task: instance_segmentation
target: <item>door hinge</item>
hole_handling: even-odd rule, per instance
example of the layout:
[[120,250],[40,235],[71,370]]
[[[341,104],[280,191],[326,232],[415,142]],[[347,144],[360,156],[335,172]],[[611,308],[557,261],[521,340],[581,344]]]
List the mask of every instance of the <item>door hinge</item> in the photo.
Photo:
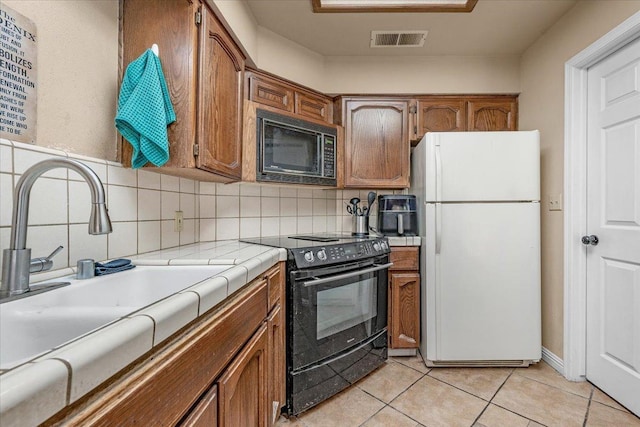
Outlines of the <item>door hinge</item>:
[[414,126],[413,130],[413,134],[416,135],[417,135],[417,126]]
[[195,156],[199,156],[199,144],[194,144],[193,149],[193,155]]
[[195,23],[196,25],[200,25],[202,20],[202,14],[200,9],[197,10],[195,14]]
[[417,112],[417,107],[414,105],[412,105],[411,107],[410,105],[409,112],[412,114],[416,114]]

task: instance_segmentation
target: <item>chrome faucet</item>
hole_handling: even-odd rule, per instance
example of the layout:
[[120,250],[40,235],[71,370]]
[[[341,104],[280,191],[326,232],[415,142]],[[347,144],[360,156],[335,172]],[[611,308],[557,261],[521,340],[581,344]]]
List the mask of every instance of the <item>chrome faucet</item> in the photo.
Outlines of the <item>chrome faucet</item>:
[[106,205],[104,188],[99,178],[93,170],[79,161],[63,158],[58,159],[49,159],[38,163],[26,170],[19,180],[14,191],[10,247],[3,250],[2,281],[0,288],[0,298],[18,295],[29,291],[29,276],[31,272],[45,271],[51,269],[53,264],[51,259],[61,248],[56,249],[49,257],[31,259],[31,249],[26,247],[27,226],[30,191],[35,181],[44,173],[55,168],[68,168],[80,174],[90,187],[92,202],[91,216],[89,222],[89,234],[106,234],[111,232],[112,228]]

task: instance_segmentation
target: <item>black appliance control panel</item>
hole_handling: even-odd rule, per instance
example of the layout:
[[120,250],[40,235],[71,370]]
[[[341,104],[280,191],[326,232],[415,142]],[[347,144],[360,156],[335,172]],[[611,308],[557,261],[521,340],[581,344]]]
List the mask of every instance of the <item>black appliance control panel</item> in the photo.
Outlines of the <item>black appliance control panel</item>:
[[303,268],[316,267],[340,263],[350,262],[390,253],[390,248],[386,238],[379,238],[361,241],[303,248],[290,249],[291,254],[294,256],[298,268]]

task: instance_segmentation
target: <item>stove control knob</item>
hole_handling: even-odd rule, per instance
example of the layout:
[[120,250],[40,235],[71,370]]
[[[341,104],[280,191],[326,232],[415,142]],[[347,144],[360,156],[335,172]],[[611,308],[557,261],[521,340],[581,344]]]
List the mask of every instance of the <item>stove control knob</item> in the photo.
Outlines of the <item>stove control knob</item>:
[[314,256],[312,251],[309,251],[304,254],[305,261],[306,260],[308,262],[313,262],[314,260]]
[[316,253],[318,259],[322,261],[326,260],[327,258],[327,257],[326,253],[324,249],[322,249]]
[[374,242],[373,245],[374,250],[376,251],[380,251],[381,247],[379,243],[378,242]]
[[382,249],[386,250],[387,249],[388,249],[387,243],[383,241],[382,243],[381,241],[381,245]]

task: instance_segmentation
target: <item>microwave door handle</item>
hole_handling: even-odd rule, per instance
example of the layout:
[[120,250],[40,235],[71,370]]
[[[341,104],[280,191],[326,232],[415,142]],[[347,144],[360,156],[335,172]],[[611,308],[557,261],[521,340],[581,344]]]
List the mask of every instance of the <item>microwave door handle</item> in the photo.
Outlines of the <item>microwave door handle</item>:
[[387,269],[393,265],[393,263],[389,263],[381,265],[374,264],[374,266],[369,268],[363,269],[348,273],[335,275],[303,282],[303,285],[306,287],[314,286],[326,283],[332,282],[332,281],[345,279],[356,276],[385,269]]

